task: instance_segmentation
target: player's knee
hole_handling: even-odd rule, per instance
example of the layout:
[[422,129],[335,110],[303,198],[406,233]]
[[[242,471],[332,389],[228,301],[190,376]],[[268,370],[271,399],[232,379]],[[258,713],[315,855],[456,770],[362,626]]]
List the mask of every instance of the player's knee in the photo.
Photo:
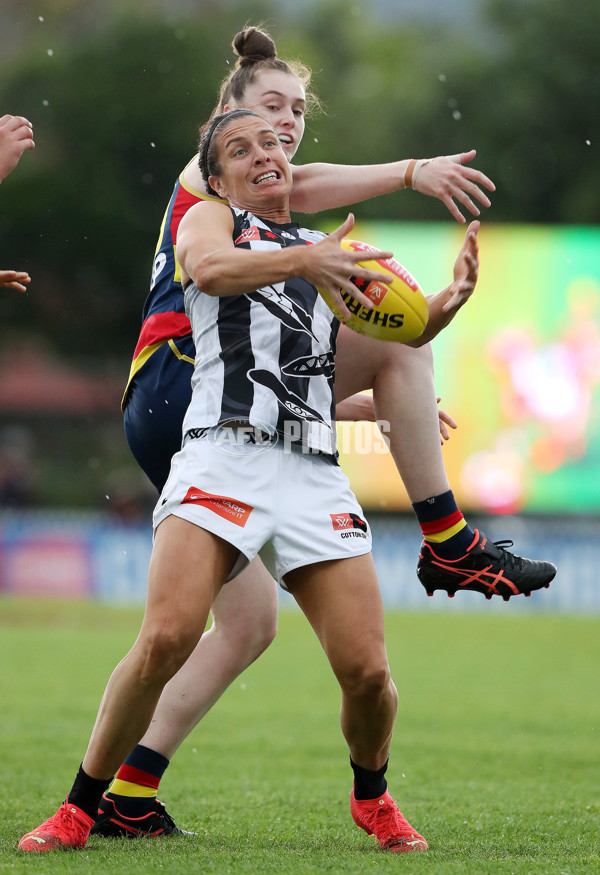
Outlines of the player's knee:
[[277,631],[277,610],[266,608],[262,610],[244,618],[215,617],[215,633],[229,642],[229,649],[231,653],[237,653],[240,664],[248,665],[256,659],[265,651],[275,638]]
[[259,626],[255,629],[250,641],[248,643],[248,649],[254,652],[254,659],[258,658],[270,645],[276,637],[277,631],[277,613],[274,612],[262,617]]
[[176,674],[192,652],[199,639],[197,632],[193,629],[179,629],[169,625],[164,625],[159,628],[149,630],[140,636],[136,645],[138,655],[140,682],[153,682],[159,680],[165,683]]
[[433,372],[433,354],[431,344],[428,343],[421,347],[415,348],[399,343],[389,343],[385,345],[381,364],[381,368],[386,368],[390,367],[395,368],[401,367],[403,372],[407,373]]
[[253,590],[254,598],[245,597],[241,604],[233,604],[220,598],[215,601],[212,611],[213,617],[213,633],[226,642],[230,653],[239,655],[239,662],[248,664],[261,655],[273,641],[277,632],[278,601],[275,585]]
[[377,699],[389,694],[392,686],[390,671],[387,660],[378,661],[368,660],[370,661],[357,662],[347,667],[340,677],[341,686],[346,693],[354,698]]

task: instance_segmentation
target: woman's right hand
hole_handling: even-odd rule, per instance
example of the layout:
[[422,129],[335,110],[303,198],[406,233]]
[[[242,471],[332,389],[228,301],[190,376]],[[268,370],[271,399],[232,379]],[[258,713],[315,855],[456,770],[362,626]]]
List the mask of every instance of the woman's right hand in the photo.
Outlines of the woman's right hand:
[[320,293],[324,291],[328,293],[344,319],[351,319],[351,314],[342,297],[342,292],[347,292],[367,309],[373,309],[373,302],[361,292],[359,288],[351,281],[351,277],[363,279],[369,283],[375,281],[389,285],[394,279],[393,275],[367,269],[359,266],[359,262],[391,258],[393,253],[376,250],[367,253],[342,249],[340,243],[354,227],[354,215],[350,213],[344,223],[323,240],[303,250],[305,257],[305,268],[302,272],[303,277],[316,286]]
[[35,147],[31,123],[25,117],[5,115],[0,118],[0,181],[4,179],[15,167],[19,161],[24,151]]

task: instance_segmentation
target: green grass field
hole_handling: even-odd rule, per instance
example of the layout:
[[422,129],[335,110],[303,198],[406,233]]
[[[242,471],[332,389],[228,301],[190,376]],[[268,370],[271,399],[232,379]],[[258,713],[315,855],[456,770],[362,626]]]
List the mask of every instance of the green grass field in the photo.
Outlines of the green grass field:
[[565,617],[389,614],[387,620],[388,651],[401,700],[388,776],[390,789],[406,816],[430,841],[427,854],[385,854],[351,822],[348,802],[351,780],[347,751],[338,726],[339,689],[301,613],[282,612],[278,638],[266,654],[235,683],[178,752],[164,778],[159,795],[180,825],[198,832],[198,837],[143,841],[91,839],[84,850],[27,856],[15,850],[19,837],[55,811],[68,789],[81,759],[107,677],[136,635],[142,609],[0,600],[0,682],[2,785],[0,816],[0,872],[106,872],[357,873],[408,870],[441,873],[585,873],[600,871],[600,710],[599,706],[600,618]]

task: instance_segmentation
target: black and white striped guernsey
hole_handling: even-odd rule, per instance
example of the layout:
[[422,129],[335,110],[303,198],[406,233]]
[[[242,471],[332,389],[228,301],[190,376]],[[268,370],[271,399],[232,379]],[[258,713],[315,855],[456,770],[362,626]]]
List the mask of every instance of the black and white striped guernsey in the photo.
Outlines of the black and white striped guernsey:
[[[310,450],[334,455],[336,451],[335,406],[333,390],[335,342],[339,324],[314,287],[307,281],[299,277],[240,295],[220,297],[204,294],[190,281],[185,289],[185,308],[192,324],[196,353],[192,382],[193,396],[184,421],[183,432],[233,422],[248,423],[272,435],[301,437],[301,445]],[[234,220],[233,239],[235,246],[249,249],[274,250],[289,246],[316,243],[325,237],[325,233],[302,228],[296,223],[276,224],[258,218],[249,212],[231,208]]]

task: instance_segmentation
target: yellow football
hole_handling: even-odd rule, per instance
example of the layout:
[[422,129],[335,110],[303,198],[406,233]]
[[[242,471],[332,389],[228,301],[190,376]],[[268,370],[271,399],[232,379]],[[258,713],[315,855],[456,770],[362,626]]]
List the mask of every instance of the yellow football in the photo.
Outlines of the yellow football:
[[[428,321],[428,307],[427,302],[415,278],[398,262],[393,258],[376,260],[367,258],[359,263],[362,267],[385,274],[391,274],[394,278],[390,285],[373,281],[369,282],[360,278],[352,277],[352,282],[374,303],[374,307],[370,310],[361,305],[350,293],[342,290],[342,297],[351,314],[351,319],[343,317],[330,296],[323,288],[318,290],[334,314],[340,321],[356,332],[380,340],[405,342],[416,339],[423,333]],[[340,245],[345,249],[355,251],[364,251],[366,256],[374,250],[373,246],[343,237]]]

